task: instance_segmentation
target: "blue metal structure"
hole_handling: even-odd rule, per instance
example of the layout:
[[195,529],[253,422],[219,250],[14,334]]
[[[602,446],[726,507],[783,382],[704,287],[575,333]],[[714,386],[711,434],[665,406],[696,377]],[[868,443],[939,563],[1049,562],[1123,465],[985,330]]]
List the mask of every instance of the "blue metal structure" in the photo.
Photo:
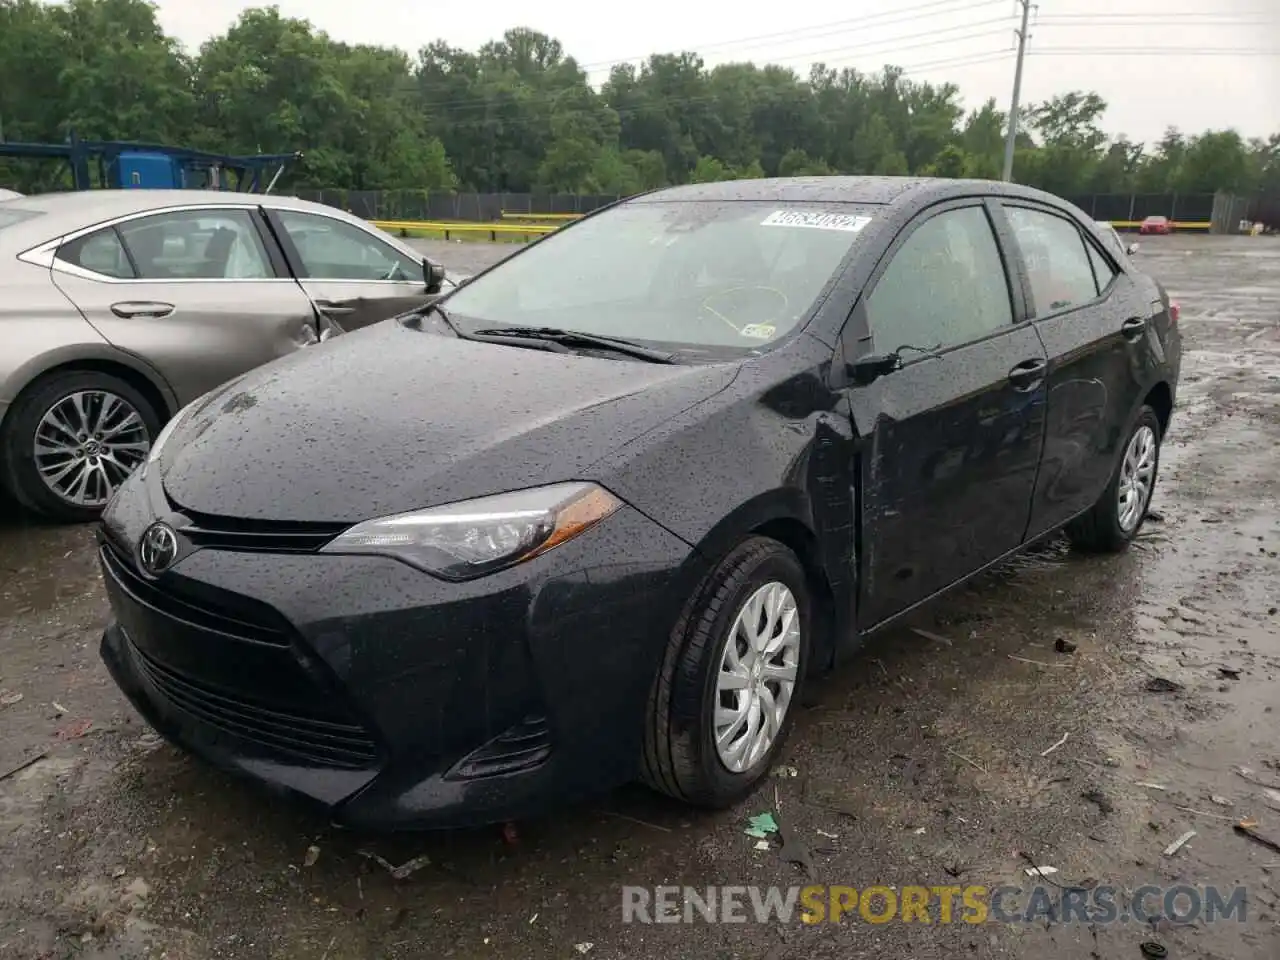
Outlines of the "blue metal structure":
[[[90,162],[97,161],[99,186],[126,189],[210,189],[268,193],[288,164],[302,160],[302,153],[239,156],[218,154],[178,147],[117,141],[81,141],[73,131],[65,144],[0,142],[0,157],[62,159],[69,164],[74,190],[87,190],[94,186],[90,174]],[[265,174],[276,166],[275,175],[264,185]]]

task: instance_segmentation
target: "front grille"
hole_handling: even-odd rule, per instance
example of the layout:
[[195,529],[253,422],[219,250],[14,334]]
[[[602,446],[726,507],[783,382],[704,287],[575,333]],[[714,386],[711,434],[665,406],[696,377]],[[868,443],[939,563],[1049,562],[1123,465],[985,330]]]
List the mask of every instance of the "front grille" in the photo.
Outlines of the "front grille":
[[196,546],[250,552],[301,553],[314,553],[347,528],[350,524],[334,523],[286,522],[242,520],[214,516],[183,510],[183,514],[190,522],[177,529]]
[[112,576],[140,603],[186,625],[222,634],[236,639],[275,646],[289,646],[291,633],[288,623],[268,607],[234,595],[199,597],[168,584],[164,590],[135,573],[128,557],[112,539],[100,549],[101,560]]
[[274,753],[287,755],[307,762],[336,768],[355,769],[373,766],[379,758],[376,743],[363,726],[330,707],[324,714],[287,713],[261,704],[253,703],[180,674],[150,657],[134,645],[130,645],[140,673],[173,706],[202,722],[239,738],[259,744]]
[[534,767],[544,762],[551,753],[551,733],[545,717],[531,715],[468,755],[450,770],[448,777],[452,779],[469,779],[514,773]]

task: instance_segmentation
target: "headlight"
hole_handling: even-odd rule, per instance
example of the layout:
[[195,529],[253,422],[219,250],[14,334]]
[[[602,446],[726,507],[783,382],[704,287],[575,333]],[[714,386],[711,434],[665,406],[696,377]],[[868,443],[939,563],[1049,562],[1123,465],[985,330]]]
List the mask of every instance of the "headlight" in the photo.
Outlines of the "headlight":
[[615,512],[622,502],[597,484],[576,482],[559,484],[472,500],[360,522],[329,542],[321,552],[343,554],[374,554],[395,558],[436,576],[453,581],[467,580],[529,560],[575,537]]

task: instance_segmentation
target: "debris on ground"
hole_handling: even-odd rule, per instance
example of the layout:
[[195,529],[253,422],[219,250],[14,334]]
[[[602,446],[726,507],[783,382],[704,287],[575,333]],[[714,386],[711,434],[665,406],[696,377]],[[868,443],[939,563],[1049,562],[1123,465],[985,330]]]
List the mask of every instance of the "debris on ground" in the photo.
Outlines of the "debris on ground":
[[1164,960],[1167,956],[1167,949],[1160,943],[1153,941],[1147,941],[1140,944],[1140,949],[1144,957],[1148,960]]
[[375,862],[386,870],[395,880],[404,880],[419,870],[429,865],[431,861],[428,856],[422,855],[411,859],[397,867],[393,865],[377,854],[364,850],[358,850],[358,854]]
[[1159,523],[1164,521],[1165,517],[1161,512],[1150,510],[1148,510],[1145,520]]
[[754,849],[761,851],[768,851],[771,847],[770,842],[766,839],[758,840],[754,846]]
[[56,701],[52,701],[51,705],[58,716],[65,715],[68,711],[67,708]]
[[1100,789],[1094,788],[1081,793],[1081,797],[1097,806],[1100,812],[1104,815],[1108,815],[1114,811],[1114,807],[1112,803]]
[[318,861],[321,851],[319,847],[315,845],[311,845],[307,849],[303,862],[303,867],[311,867]]
[[1198,834],[1195,830],[1188,830],[1172,843],[1167,846],[1163,851],[1163,856],[1170,857],[1174,855],[1189,841]]
[[775,820],[781,841],[781,847],[777,856],[784,862],[791,863],[803,868],[808,876],[812,878],[814,870],[809,850],[807,846],[796,834],[793,830],[784,823],[777,823]]
[[944,645],[949,647],[953,645],[953,641],[945,636],[926,630],[920,628],[912,627],[911,631],[924,638]]
[[502,823],[501,832],[501,836],[504,843],[509,846],[516,846],[519,842],[519,837],[515,823],[511,822]]
[[1050,875],[1058,873],[1058,867],[1047,866],[1039,866],[1029,867],[1024,870],[1025,875],[1029,877],[1046,877]]
[[799,774],[797,768],[793,766],[779,766],[772,771],[772,776],[778,778],[796,778]]
[[70,740],[82,738],[89,731],[92,726],[93,721],[90,719],[83,719],[67,724],[55,731],[56,738],[60,740]]
[[1239,766],[1234,768],[1234,772],[1239,776],[1258,786],[1275,790],[1280,790],[1280,783],[1268,780],[1259,776],[1254,770],[1248,767]]
[[1280,841],[1267,836],[1257,831],[1258,822],[1251,820],[1243,820],[1233,826],[1235,831],[1276,852],[1280,852]]
[[1066,743],[1069,737],[1069,731],[1068,733],[1064,733],[1060,739],[1041,753],[1040,757],[1046,757],[1053,752]]
[[750,817],[748,821],[749,827],[744,831],[747,836],[759,839],[767,839],[770,835],[778,832],[778,824],[772,812],[766,812]]
[[1211,795],[1210,798],[1211,802],[1218,806],[1227,807],[1233,806],[1233,802],[1229,799],[1220,795]]
[[820,835],[829,839],[838,839],[838,834],[829,832],[819,828],[815,831]]
[[1149,692],[1158,693],[1176,693],[1183,690],[1183,685],[1163,677],[1155,676],[1149,679],[1145,685],[1145,689]]
[[1136,781],[1134,786],[1161,791],[1167,791],[1167,786],[1158,783],[1146,781]]
[[593,947],[595,943],[589,942],[585,942],[581,943],[575,944],[575,950],[580,954],[587,954]]
[[1078,644],[1063,638],[1059,638],[1055,641],[1054,648],[1056,652],[1064,654],[1070,654],[1076,652],[1078,648]]
[[0,773],[0,782],[18,773],[42,759],[48,754],[48,750],[43,750],[19,762],[12,767]]
[[1218,669],[1219,676],[1223,678],[1235,680],[1240,678],[1242,670],[1239,668],[1220,666]]
[[21,702],[24,697],[23,693],[5,690],[0,690],[0,706],[10,706]]

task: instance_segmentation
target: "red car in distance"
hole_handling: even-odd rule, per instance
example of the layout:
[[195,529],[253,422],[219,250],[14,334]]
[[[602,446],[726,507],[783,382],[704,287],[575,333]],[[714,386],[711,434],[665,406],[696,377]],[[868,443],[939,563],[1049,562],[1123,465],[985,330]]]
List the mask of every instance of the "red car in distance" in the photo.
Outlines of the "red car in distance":
[[1169,234],[1173,233],[1173,225],[1169,218],[1162,216],[1148,216],[1142,222],[1140,226],[1140,233],[1144,235],[1149,234]]

